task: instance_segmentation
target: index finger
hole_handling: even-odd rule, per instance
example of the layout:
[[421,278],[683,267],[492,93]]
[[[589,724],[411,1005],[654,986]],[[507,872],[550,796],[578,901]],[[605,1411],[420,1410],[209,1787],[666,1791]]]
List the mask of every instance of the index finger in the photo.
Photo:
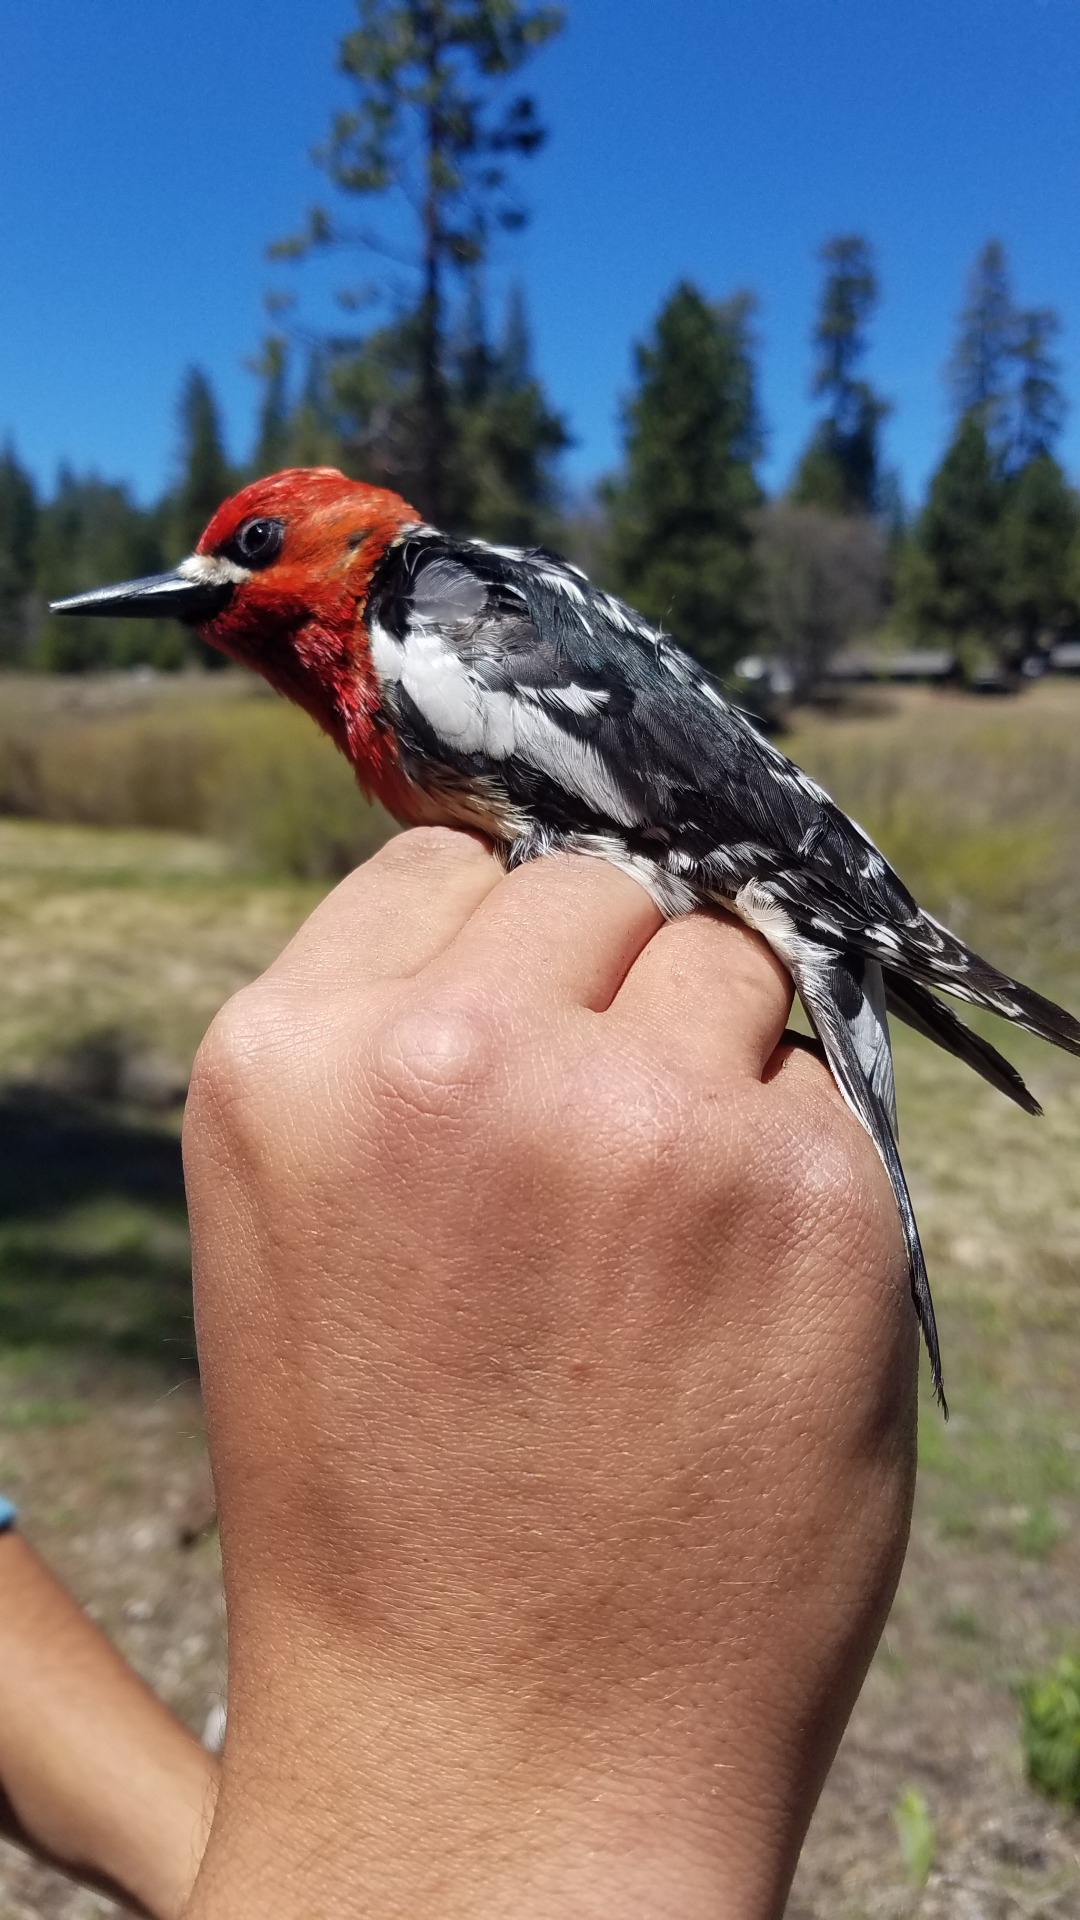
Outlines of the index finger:
[[397,835],[345,879],[316,907],[263,977],[272,982],[293,985],[308,983],[323,990],[368,982],[411,978],[434,959],[456,936],[504,874],[488,843],[475,834],[442,827],[421,827]]

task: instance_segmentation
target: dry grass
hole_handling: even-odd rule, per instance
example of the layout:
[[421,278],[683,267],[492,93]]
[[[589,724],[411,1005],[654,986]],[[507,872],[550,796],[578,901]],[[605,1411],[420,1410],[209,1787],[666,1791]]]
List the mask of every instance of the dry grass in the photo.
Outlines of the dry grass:
[[237,872],[226,848],[210,840],[170,834],[0,821],[0,1080],[38,1075],[83,1043],[108,1032],[128,1033],[132,1048],[160,1055],[182,1090],[197,1040],[222,1000],[265,965],[324,889],[317,883],[283,879],[273,883]]
[[174,831],[218,838],[240,864],[262,872],[306,877],[341,875],[378,845],[393,828],[384,814],[363,802],[347,764],[303,713],[273,696],[253,676],[218,674],[162,679],[3,679],[0,683],[0,813],[47,821]]
[[878,841],[921,901],[966,939],[993,948],[1001,963],[1064,974],[1074,971],[1080,916],[1080,862],[1075,858],[1080,819],[1080,685],[1051,678],[1011,702],[923,690],[870,697],[870,713],[802,717],[783,748],[813,772]]

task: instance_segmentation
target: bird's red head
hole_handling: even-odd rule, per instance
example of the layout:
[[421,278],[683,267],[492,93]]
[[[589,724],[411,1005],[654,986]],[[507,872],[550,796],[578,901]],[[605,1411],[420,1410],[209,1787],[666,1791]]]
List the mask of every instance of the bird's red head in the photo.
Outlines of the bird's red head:
[[396,535],[421,517],[396,494],[352,481],[333,468],[287,470],[248,485],[218,508],[191,555],[171,573],[94,591],[56,605],[63,612],[141,616],[171,614],[196,626],[203,638],[241,664],[259,671],[275,688],[305,708],[351,760],[362,783],[400,813],[405,807],[391,738],[377,723],[378,691],[370,662],[365,610],[375,572]]
[[221,596],[198,625],[203,638],[237,661],[262,673],[277,689],[303,705],[353,758],[359,744],[353,735],[374,694],[364,614],[373,576],[394,537],[421,517],[396,494],[349,480],[333,468],[287,470],[249,485],[218,508],[182,571]]

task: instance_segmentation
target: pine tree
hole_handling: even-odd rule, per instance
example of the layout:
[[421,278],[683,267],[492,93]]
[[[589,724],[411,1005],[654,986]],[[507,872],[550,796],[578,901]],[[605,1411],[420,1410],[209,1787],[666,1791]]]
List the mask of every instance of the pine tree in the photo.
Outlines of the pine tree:
[[[289,418],[286,464],[297,467],[330,466],[351,472],[337,398],[338,363],[330,346],[323,342],[315,342],[309,347],[303,381],[297,406]],[[380,476],[364,470],[363,477],[390,485]]]
[[[354,88],[354,107],[336,116],[319,160],[334,186],[346,195],[391,199],[415,225],[416,292],[411,324],[401,335],[414,352],[414,380],[409,386],[406,418],[418,431],[418,478],[411,494],[426,517],[442,522],[450,504],[454,421],[448,377],[449,344],[453,328],[449,283],[455,275],[470,275],[488,257],[493,231],[520,229],[526,215],[511,191],[511,163],[535,153],[545,137],[533,101],[526,93],[502,98],[504,84],[562,27],[562,10],[552,5],[524,6],[517,0],[357,0],[359,25],[340,42],[338,67]],[[377,233],[348,231],[323,208],[316,208],[301,238],[274,249],[279,257],[357,241],[396,261],[401,250]],[[375,361],[387,358],[385,335]]]
[[[172,562],[191,552],[219,505],[234,491],[240,477],[227,458],[217,401],[208,378],[200,368],[191,368],[183,381],[177,409],[179,431],[178,482],[162,503],[159,515],[166,555]],[[223,655],[194,635],[188,637],[186,652],[210,669],[221,669],[226,663]]]
[[1061,323],[1057,314],[1051,309],[1030,309],[1016,315],[1012,352],[1012,359],[1017,372],[1010,464],[1017,469],[1051,454],[1063,426],[1066,408],[1062,390],[1060,365],[1052,350],[1052,343],[1060,333]]
[[550,408],[532,369],[528,327],[521,290],[514,289],[509,297],[502,339],[494,350],[487,341],[482,305],[478,296],[471,309],[470,322],[455,369],[453,392],[461,448],[459,522],[498,542],[529,546],[550,539],[558,498],[555,463],[570,439],[561,417]]
[[880,505],[880,425],[890,408],[856,372],[867,350],[866,328],[880,295],[870,247],[861,236],[851,235],[832,238],[820,252],[827,272],[814,337],[816,360],[812,390],[815,397],[825,401],[827,410],[801,460],[792,489],[793,503],[839,513],[874,513]]
[[956,417],[975,416],[981,424],[993,453],[1006,460],[1012,431],[1010,389],[1017,320],[1007,259],[1001,242],[992,239],[981,251],[969,277],[966,300],[960,316],[958,339],[946,373]]
[[[409,314],[371,332],[358,343],[332,345],[310,357],[306,407],[305,456],[297,464],[308,464],[313,445],[336,440],[344,470],[371,484],[388,487],[416,506],[422,517],[426,485],[426,436],[417,315]],[[439,490],[444,520],[457,525],[458,453],[448,430],[442,446]],[[310,377],[319,369],[318,383]]]
[[33,482],[17,459],[10,443],[0,455],[0,663],[13,666],[25,661],[30,639],[30,596],[34,585],[38,503]]
[[[117,580],[157,573],[165,564],[156,514],[140,509],[124,486],[62,470],[54,496],[39,509],[37,540],[37,587],[43,603]],[[73,672],[147,664],[172,669],[191,659],[191,647],[184,630],[173,621],[139,621],[104,617],[73,620],[46,614],[33,640],[32,664],[49,670]]]
[[929,637],[945,637],[958,645],[973,641],[996,646],[1002,635],[1004,620],[1002,600],[1004,573],[1001,530],[1005,506],[1005,492],[1000,463],[991,446],[981,408],[972,408],[963,415],[953,440],[933,479],[913,536],[914,552],[901,572],[900,595],[902,621]]
[[1071,557],[1080,526],[1080,507],[1059,465],[1048,452],[1035,453],[1008,485],[1002,519],[1002,610],[1014,631],[1012,650],[1020,660],[1035,653],[1042,635],[1050,636],[1075,617]]
[[[459,532],[520,545],[550,538],[558,500],[557,459],[568,443],[565,424],[550,406],[532,368],[527,322],[520,292],[510,293],[503,337],[494,345],[489,337],[482,287],[476,278],[463,305],[458,326],[448,344],[445,387],[449,432],[442,479],[443,522]],[[338,436],[338,458],[347,471],[374,484],[388,486],[416,505],[424,496],[422,389],[418,374],[416,314],[370,333],[360,345],[330,351],[326,357],[328,398],[321,411],[325,428]]]
[[190,553],[212,515],[234,487],[236,476],[226,456],[217,402],[207,376],[198,368],[191,368],[184,381],[178,406],[180,434],[179,481],[167,506],[168,543],[177,557]]
[[264,341],[261,355],[249,365],[262,384],[256,439],[252,465],[252,478],[272,474],[288,464],[290,433],[288,394],[288,350],[285,336],[275,333]]
[[1014,666],[1036,646],[1040,635],[1067,620],[1073,606],[1071,553],[1076,539],[1077,505],[1052,452],[1066,411],[1053,344],[1060,326],[1052,310],[1016,308],[1004,248],[994,240],[983,249],[972,272],[947,377],[957,418],[955,436],[935,479],[901,566],[900,614],[922,631],[947,635],[962,648],[966,639],[991,647],[1008,666]]
[[727,670],[751,642],[756,629],[752,514],[762,498],[753,468],[761,443],[751,332],[752,301],[745,295],[710,304],[692,284],[682,282],[661,310],[652,339],[636,348],[637,388],[625,408],[626,453],[624,475],[606,489],[618,586],[651,618],[669,625],[676,636],[718,673]]

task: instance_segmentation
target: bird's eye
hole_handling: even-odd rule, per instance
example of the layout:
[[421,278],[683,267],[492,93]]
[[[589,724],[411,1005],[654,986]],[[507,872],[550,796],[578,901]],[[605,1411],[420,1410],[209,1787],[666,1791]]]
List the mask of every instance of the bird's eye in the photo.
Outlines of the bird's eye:
[[243,522],[222,550],[225,556],[233,559],[248,568],[261,569],[271,564],[281,551],[285,532],[284,522],[274,518],[256,517]]

